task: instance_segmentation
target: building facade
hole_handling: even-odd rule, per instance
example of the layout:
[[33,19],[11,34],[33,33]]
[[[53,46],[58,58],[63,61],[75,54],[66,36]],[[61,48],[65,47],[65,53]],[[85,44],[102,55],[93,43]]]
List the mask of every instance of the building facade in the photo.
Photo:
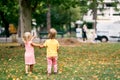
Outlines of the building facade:
[[[113,22],[120,21],[120,0],[104,0],[102,4],[99,0],[98,2],[97,11],[97,22],[105,21],[108,22]],[[92,10],[89,10],[85,16],[84,14],[83,20],[87,22],[93,22],[94,20],[93,19],[93,15]],[[90,3],[89,1],[88,4]]]

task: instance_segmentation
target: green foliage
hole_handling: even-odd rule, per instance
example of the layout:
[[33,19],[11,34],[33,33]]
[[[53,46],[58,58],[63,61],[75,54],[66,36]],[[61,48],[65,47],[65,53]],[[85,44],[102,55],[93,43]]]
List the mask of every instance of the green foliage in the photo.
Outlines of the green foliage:
[[[52,7],[51,12],[52,26],[63,26],[63,24],[67,24],[67,25],[71,23],[69,22],[75,21],[79,19],[82,19],[82,16],[90,9],[94,10],[93,9],[95,8],[95,4],[93,3],[98,3],[98,2],[102,3],[104,1],[102,0],[92,0],[90,4],[88,6],[88,0],[31,0],[30,2],[29,0],[29,5],[30,5],[33,11],[32,14],[32,18],[35,18],[38,25],[44,25],[45,28],[46,26],[46,17],[47,7],[48,3],[51,4],[51,9]],[[18,25],[19,9],[18,1],[14,0],[0,0],[0,12],[3,12],[4,16],[8,23],[12,23],[16,26]],[[118,10],[116,7],[116,6],[118,3],[118,1],[116,0],[115,3],[111,4],[116,8],[114,9]],[[1,22],[0,23],[1,24],[3,25],[4,22],[3,22],[1,18],[0,17]],[[101,10],[103,9],[102,7]]]
[[[18,24],[18,15],[20,15],[18,13],[19,11],[18,1],[15,0],[0,0],[0,12],[3,13],[5,18],[7,20],[8,23],[12,23],[16,25]],[[1,17],[3,17],[1,16]],[[3,21],[1,20],[1,21]],[[3,22],[2,23],[3,24]],[[1,19],[1,18],[0,18]]]
[[83,15],[88,11],[89,7],[88,3],[87,5],[88,1],[86,0],[82,0],[78,3],[81,3],[79,4],[80,8],[80,13]]
[[52,27],[54,27],[58,29],[59,31],[63,30],[63,25],[66,25],[64,24],[69,25],[70,23],[70,22],[78,20],[80,17],[80,11],[78,6],[75,5],[77,5],[76,2],[77,1],[71,0],[72,1],[68,0],[47,0],[49,1],[47,2],[48,1],[45,1],[41,2],[41,5],[43,6],[39,6],[36,8],[36,12],[34,14],[33,12],[33,16],[32,14],[33,18],[35,18],[38,25],[42,25],[41,24],[45,27],[46,27],[46,16],[48,2],[51,4],[51,23]]
[[[82,19],[82,16],[80,15],[82,15],[86,12],[87,8],[88,7],[84,7],[86,6],[86,1],[72,0],[30,0],[32,1],[28,3],[31,7],[33,11],[32,14],[32,18],[35,18],[37,23],[37,25],[44,25],[45,28],[46,26],[46,17],[47,7],[48,3],[51,4],[52,9],[51,10],[51,14],[52,24],[53,28],[55,26],[63,26],[64,24],[68,24],[66,25],[70,24],[70,22],[78,20],[81,16]],[[1,10],[4,14],[5,19],[6,18],[8,23],[12,23],[16,26],[18,25],[19,9],[18,1],[14,0],[1,0],[0,3],[0,12]],[[79,4],[80,6],[82,8],[79,8]],[[4,23],[3,21],[2,23]]]
[[[118,43],[108,43],[88,44],[81,43],[79,46],[74,46],[73,44],[71,48],[71,46],[61,46],[60,49],[58,60],[58,74],[56,75],[52,74],[49,78],[51,80],[119,80],[120,78],[120,65],[119,61],[120,57],[120,44]],[[36,63],[34,66],[34,70],[33,74],[31,74],[25,75],[24,66],[25,68],[24,61],[24,47],[21,47],[12,43],[13,44],[8,43],[10,44],[1,43],[3,44],[0,44],[0,53],[1,51],[0,58],[0,62],[1,66],[0,67],[0,71],[1,75],[0,76],[0,80],[47,80],[46,69],[47,65],[46,60],[46,53],[45,49],[43,49],[35,48]]]

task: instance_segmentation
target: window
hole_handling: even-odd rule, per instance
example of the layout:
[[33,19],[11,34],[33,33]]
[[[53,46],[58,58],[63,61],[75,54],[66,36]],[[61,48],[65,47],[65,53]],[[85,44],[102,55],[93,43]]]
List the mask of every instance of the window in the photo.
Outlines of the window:
[[106,3],[106,7],[113,7],[112,3]]

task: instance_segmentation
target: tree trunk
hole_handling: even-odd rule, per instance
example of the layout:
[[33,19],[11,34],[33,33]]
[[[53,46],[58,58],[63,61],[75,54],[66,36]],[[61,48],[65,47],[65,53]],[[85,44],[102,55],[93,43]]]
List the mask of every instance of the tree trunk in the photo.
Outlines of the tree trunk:
[[51,6],[48,2],[48,6],[47,17],[47,31],[48,29],[48,32],[51,27]]
[[25,32],[31,32],[31,22],[32,18],[31,13],[31,9],[29,0],[19,0],[20,10],[20,17],[19,21],[20,19],[19,23],[19,27],[20,31],[19,29],[20,35],[21,38],[23,34]]
[[93,18],[94,22],[93,27],[95,30],[96,32],[96,28],[97,20],[96,22],[97,18],[97,0],[92,0],[94,1],[93,4],[94,2],[93,14]]

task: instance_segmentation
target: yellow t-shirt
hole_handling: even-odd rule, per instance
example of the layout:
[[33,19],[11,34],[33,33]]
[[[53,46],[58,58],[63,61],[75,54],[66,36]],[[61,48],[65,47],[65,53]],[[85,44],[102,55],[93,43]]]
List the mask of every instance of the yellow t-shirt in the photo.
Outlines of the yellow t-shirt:
[[48,41],[47,39],[43,45],[47,48],[47,57],[58,56],[58,52],[57,51],[59,47],[59,42],[55,39],[48,39]]

